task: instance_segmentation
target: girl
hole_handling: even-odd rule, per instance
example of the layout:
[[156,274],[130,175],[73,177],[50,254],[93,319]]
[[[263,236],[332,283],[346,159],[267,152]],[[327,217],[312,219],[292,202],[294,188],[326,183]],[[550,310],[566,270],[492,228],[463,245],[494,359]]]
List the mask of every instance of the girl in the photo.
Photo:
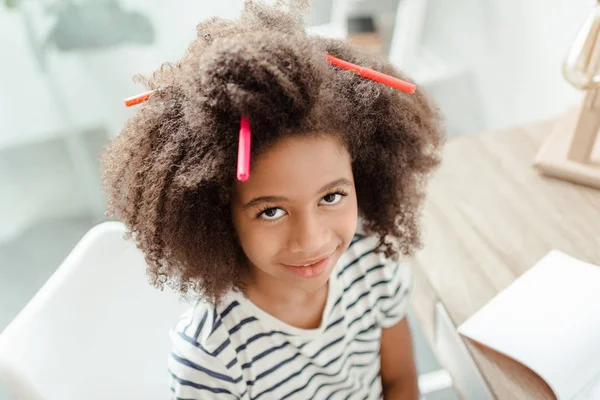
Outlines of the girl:
[[[213,18],[197,26],[198,35],[180,62],[159,69],[147,83],[153,94],[129,121],[103,157],[105,186],[110,200],[109,208],[127,225],[136,244],[146,253],[151,282],[161,289],[165,284],[198,301],[171,331],[173,349],[168,365],[173,399],[397,399],[418,399],[418,389],[409,328],[405,318],[412,286],[409,269],[396,261],[400,255],[410,255],[419,245],[418,217],[426,178],[438,163],[442,132],[437,110],[419,89],[412,95],[330,65],[324,55],[329,55],[397,77],[401,75],[383,60],[364,55],[342,41],[310,37],[304,32],[299,6],[269,7],[247,1],[239,22]],[[249,120],[252,146],[250,176],[246,181],[235,178],[240,118]]]

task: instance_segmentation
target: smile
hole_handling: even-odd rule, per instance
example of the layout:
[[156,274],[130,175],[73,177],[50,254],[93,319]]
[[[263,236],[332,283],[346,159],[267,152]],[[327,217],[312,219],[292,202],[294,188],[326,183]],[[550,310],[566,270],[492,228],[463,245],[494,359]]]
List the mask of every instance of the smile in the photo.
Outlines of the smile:
[[334,252],[332,252],[328,254],[315,259],[309,260],[303,262],[291,264],[284,264],[284,265],[292,267],[306,267],[314,265],[332,256]]
[[282,264],[292,272],[304,278],[313,278],[317,277],[321,275],[327,270],[328,270],[332,261],[334,252],[324,257],[319,257],[321,258],[294,264]]

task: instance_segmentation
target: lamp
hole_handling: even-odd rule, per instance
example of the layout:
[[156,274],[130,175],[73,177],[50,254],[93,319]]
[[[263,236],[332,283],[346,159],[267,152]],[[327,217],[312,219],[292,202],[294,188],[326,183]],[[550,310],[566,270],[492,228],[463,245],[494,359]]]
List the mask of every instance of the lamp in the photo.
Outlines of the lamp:
[[578,89],[585,91],[584,99],[581,107],[568,113],[557,125],[538,153],[534,161],[534,166],[544,174],[588,186],[600,189],[600,25],[600,0],[585,21],[569,50],[563,66],[563,74],[566,80]]

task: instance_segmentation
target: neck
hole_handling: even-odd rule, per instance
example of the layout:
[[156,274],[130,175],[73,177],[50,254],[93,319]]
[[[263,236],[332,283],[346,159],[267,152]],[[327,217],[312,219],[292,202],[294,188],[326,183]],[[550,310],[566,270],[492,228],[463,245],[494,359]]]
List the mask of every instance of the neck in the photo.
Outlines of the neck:
[[316,329],[321,325],[323,312],[326,304],[329,288],[327,284],[315,291],[309,292],[284,284],[280,281],[275,279],[269,275],[260,272],[248,275],[246,297],[258,307],[272,316],[289,325],[304,329]]
[[247,295],[250,300],[266,299],[269,303],[287,307],[292,306],[299,306],[309,304],[316,304],[324,303],[327,296],[328,288],[327,284],[315,291],[306,291],[301,289],[284,283],[261,271],[256,268],[251,268],[245,280],[247,287]]

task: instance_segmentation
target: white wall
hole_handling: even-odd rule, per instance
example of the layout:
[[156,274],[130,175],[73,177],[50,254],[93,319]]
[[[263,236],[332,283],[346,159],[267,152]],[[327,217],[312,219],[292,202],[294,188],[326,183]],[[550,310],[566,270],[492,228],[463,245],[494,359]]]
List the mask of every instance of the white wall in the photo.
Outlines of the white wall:
[[[190,0],[155,0],[151,1],[129,0],[122,2],[124,8],[140,11],[150,18],[157,32],[157,42],[150,46],[127,45],[104,51],[93,52],[63,53],[56,51],[50,52],[49,63],[52,76],[59,84],[66,98],[70,113],[78,126],[92,126],[102,123],[109,123],[117,128],[129,113],[122,105],[123,98],[135,94],[144,89],[131,83],[131,77],[137,73],[149,73],[160,66],[162,62],[179,58],[195,34],[195,26],[201,20],[213,14],[231,18],[236,17],[241,9],[242,0],[229,0],[219,3]],[[65,125],[60,118],[44,76],[35,63],[26,40],[25,30],[18,11],[1,10],[0,15],[0,47],[2,51],[2,62],[0,68],[0,141],[11,132],[21,136],[25,133],[33,135],[43,131],[58,131]],[[35,20],[40,25],[48,24],[49,18],[40,17]]]
[[[47,78],[36,63],[26,39],[26,32],[19,11],[0,9],[0,188],[0,241],[16,234],[41,219],[89,213],[91,205],[87,201],[85,190],[98,190],[87,195],[101,197],[96,181],[86,189],[78,179],[61,136],[68,133],[69,121],[62,117]],[[165,61],[174,61],[180,57],[195,34],[195,26],[201,20],[213,15],[235,19],[241,10],[243,0],[229,0],[218,3],[194,0],[128,0],[122,2],[123,6],[143,12],[153,21],[157,34],[157,41],[151,46],[128,45],[105,51],[89,53],[61,53],[53,50],[49,55],[50,78],[65,100],[68,114],[76,130],[104,128],[112,136],[116,135],[124,122],[133,111],[123,106],[123,99],[145,90],[131,81],[132,76],[138,73],[150,74]],[[34,8],[37,2],[27,2],[38,27],[47,27],[53,21]]]
[[[471,67],[482,97],[484,124],[485,129],[495,129],[562,114],[568,106],[578,104],[581,94],[567,83],[561,75],[562,64],[568,48],[580,26],[596,2],[592,0],[491,0],[487,1],[473,0],[430,0],[428,24],[425,30],[424,42],[430,47],[464,61]],[[465,94],[457,93],[458,98]]]

